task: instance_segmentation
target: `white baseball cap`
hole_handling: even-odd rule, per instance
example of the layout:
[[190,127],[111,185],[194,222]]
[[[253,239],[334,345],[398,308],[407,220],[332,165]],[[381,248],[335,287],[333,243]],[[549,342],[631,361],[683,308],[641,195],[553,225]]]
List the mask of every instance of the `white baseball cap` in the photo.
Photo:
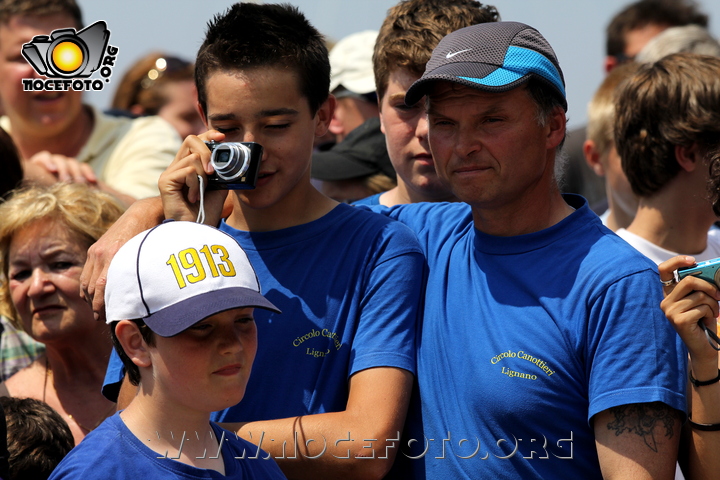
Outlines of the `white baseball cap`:
[[330,92],[332,93],[337,87],[341,86],[353,93],[361,95],[371,93],[376,90],[372,60],[375,43],[378,35],[377,31],[368,30],[349,35],[338,42],[331,50],[329,54],[329,60],[331,68]]
[[167,221],[161,225],[136,235],[118,250],[109,267],[105,295],[106,323],[128,319],[142,319],[154,333],[164,337],[174,336],[207,317],[232,308],[257,307],[280,313],[279,309],[262,296],[257,276],[245,252],[231,236],[211,226],[185,221]]

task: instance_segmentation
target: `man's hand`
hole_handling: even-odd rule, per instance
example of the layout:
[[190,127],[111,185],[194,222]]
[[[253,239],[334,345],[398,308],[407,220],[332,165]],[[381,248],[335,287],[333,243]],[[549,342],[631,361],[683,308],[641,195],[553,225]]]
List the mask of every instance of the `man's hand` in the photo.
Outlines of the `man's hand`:
[[[184,141],[172,164],[163,172],[158,183],[161,194],[163,209],[165,218],[171,218],[177,220],[194,221],[198,218],[200,194],[200,186],[199,175],[203,180],[203,188],[207,189],[207,176],[214,172],[210,161],[211,153],[204,141],[212,140],[219,141],[224,140],[224,134],[211,130],[199,136],[188,136]],[[204,209],[207,215],[204,223],[215,226],[219,223],[223,209],[223,204],[227,195],[227,190],[204,190]]]
[[98,241],[89,248],[87,255],[87,259],[80,278],[81,288],[81,295],[92,305],[96,320],[105,321],[104,300],[105,287],[107,279],[107,273],[111,260],[120,247],[137,234],[155,226],[162,222],[162,206],[159,196],[135,202],[113,225]]

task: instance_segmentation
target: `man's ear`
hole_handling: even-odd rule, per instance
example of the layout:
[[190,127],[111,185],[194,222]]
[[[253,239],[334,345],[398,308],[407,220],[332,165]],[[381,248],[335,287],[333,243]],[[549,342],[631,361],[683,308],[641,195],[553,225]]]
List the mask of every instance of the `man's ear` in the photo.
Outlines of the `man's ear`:
[[546,125],[549,129],[547,137],[547,148],[549,149],[558,147],[565,137],[567,120],[565,113],[562,107],[556,106],[547,118],[547,123]]
[[337,101],[334,95],[330,94],[326,100],[319,108],[316,114],[316,119],[315,136],[320,137],[326,134],[331,121],[332,121],[336,106]]
[[676,160],[682,169],[688,172],[692,172],[699,166],[702,164],[702,157],[699,152],[697,144],[694,143],[690,146],[675,145],[675,156]]
[[126,355],[139,367],[150,367],[152,364],[147,345],[144,340],[137,324],[128,320],[122,320],[115,326],[115,334]]
[[604,168],[600,160],[601,158],[601,154],[598,150],[596,145],[594,141],[587,139],[583,144],[583,153],[585,157],[587,165],[592,169],[595,174],[601,177],[605,175]]

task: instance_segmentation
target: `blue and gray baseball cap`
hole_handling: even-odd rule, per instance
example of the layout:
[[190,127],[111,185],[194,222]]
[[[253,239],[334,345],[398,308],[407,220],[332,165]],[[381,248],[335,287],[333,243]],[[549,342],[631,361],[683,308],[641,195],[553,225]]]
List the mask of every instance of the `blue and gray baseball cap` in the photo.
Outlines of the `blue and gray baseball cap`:
[[518,22],[497,22],[479,24],[463,28],[449,34],[441,40],[433,52],[422,77],[415,82],[406,93],[405,101],[407,105],[414,105],[425,95],[431,91],[433,83],[438,80],[448,81],[490,92],[504,92],[514,89],[533,77],[544,82],[556,92],[566,112],[567,107],[564,78],[553,49],[542,35],[532,27]]

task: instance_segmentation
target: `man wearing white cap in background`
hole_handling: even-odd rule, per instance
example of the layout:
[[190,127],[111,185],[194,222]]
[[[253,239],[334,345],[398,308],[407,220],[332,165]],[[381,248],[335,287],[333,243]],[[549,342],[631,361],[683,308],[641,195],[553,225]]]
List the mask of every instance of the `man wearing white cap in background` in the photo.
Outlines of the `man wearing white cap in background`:
[[316,185],[325,194],[338,201],[354,201],[395,187],[395,172],[387,151],[384,134],[381,132],[372,57],[378,32],[369,30],[352,34],[344,38],[333,47],[329,54],[331,70],[330,92],[338,99],[329,129],[336,137],[336,144],[313,154],[311,177],[322,182]]
[[257,348],[257,332],[253,314],[255,307],[281,313],[261,293],[256,273],[245,252],[230,235],[205,225],[179,221],[166,223],[137,235],[119,250],[109,267],[106,294],[107,323],[112,326],[113,343],[124,364],[131,382],[140,389],[127,408],[107,419],[62,461],[52,474],[52,479],[135,479],[139,478],[166,479],[220,478],[245,479],[285,479],[276,463],[257,447],[209,421],[211,412],[237,404],[243,398]]
[[372,62],[372,55],[378,31],[367,30],[349,35],[341,40],[330,50],[329,57],[331,68],[330,92],[336,97],[337,102],[334,114],[329,129],[336,137],[338,143],[342,142],[349,133],[370,118],[379,117]]

